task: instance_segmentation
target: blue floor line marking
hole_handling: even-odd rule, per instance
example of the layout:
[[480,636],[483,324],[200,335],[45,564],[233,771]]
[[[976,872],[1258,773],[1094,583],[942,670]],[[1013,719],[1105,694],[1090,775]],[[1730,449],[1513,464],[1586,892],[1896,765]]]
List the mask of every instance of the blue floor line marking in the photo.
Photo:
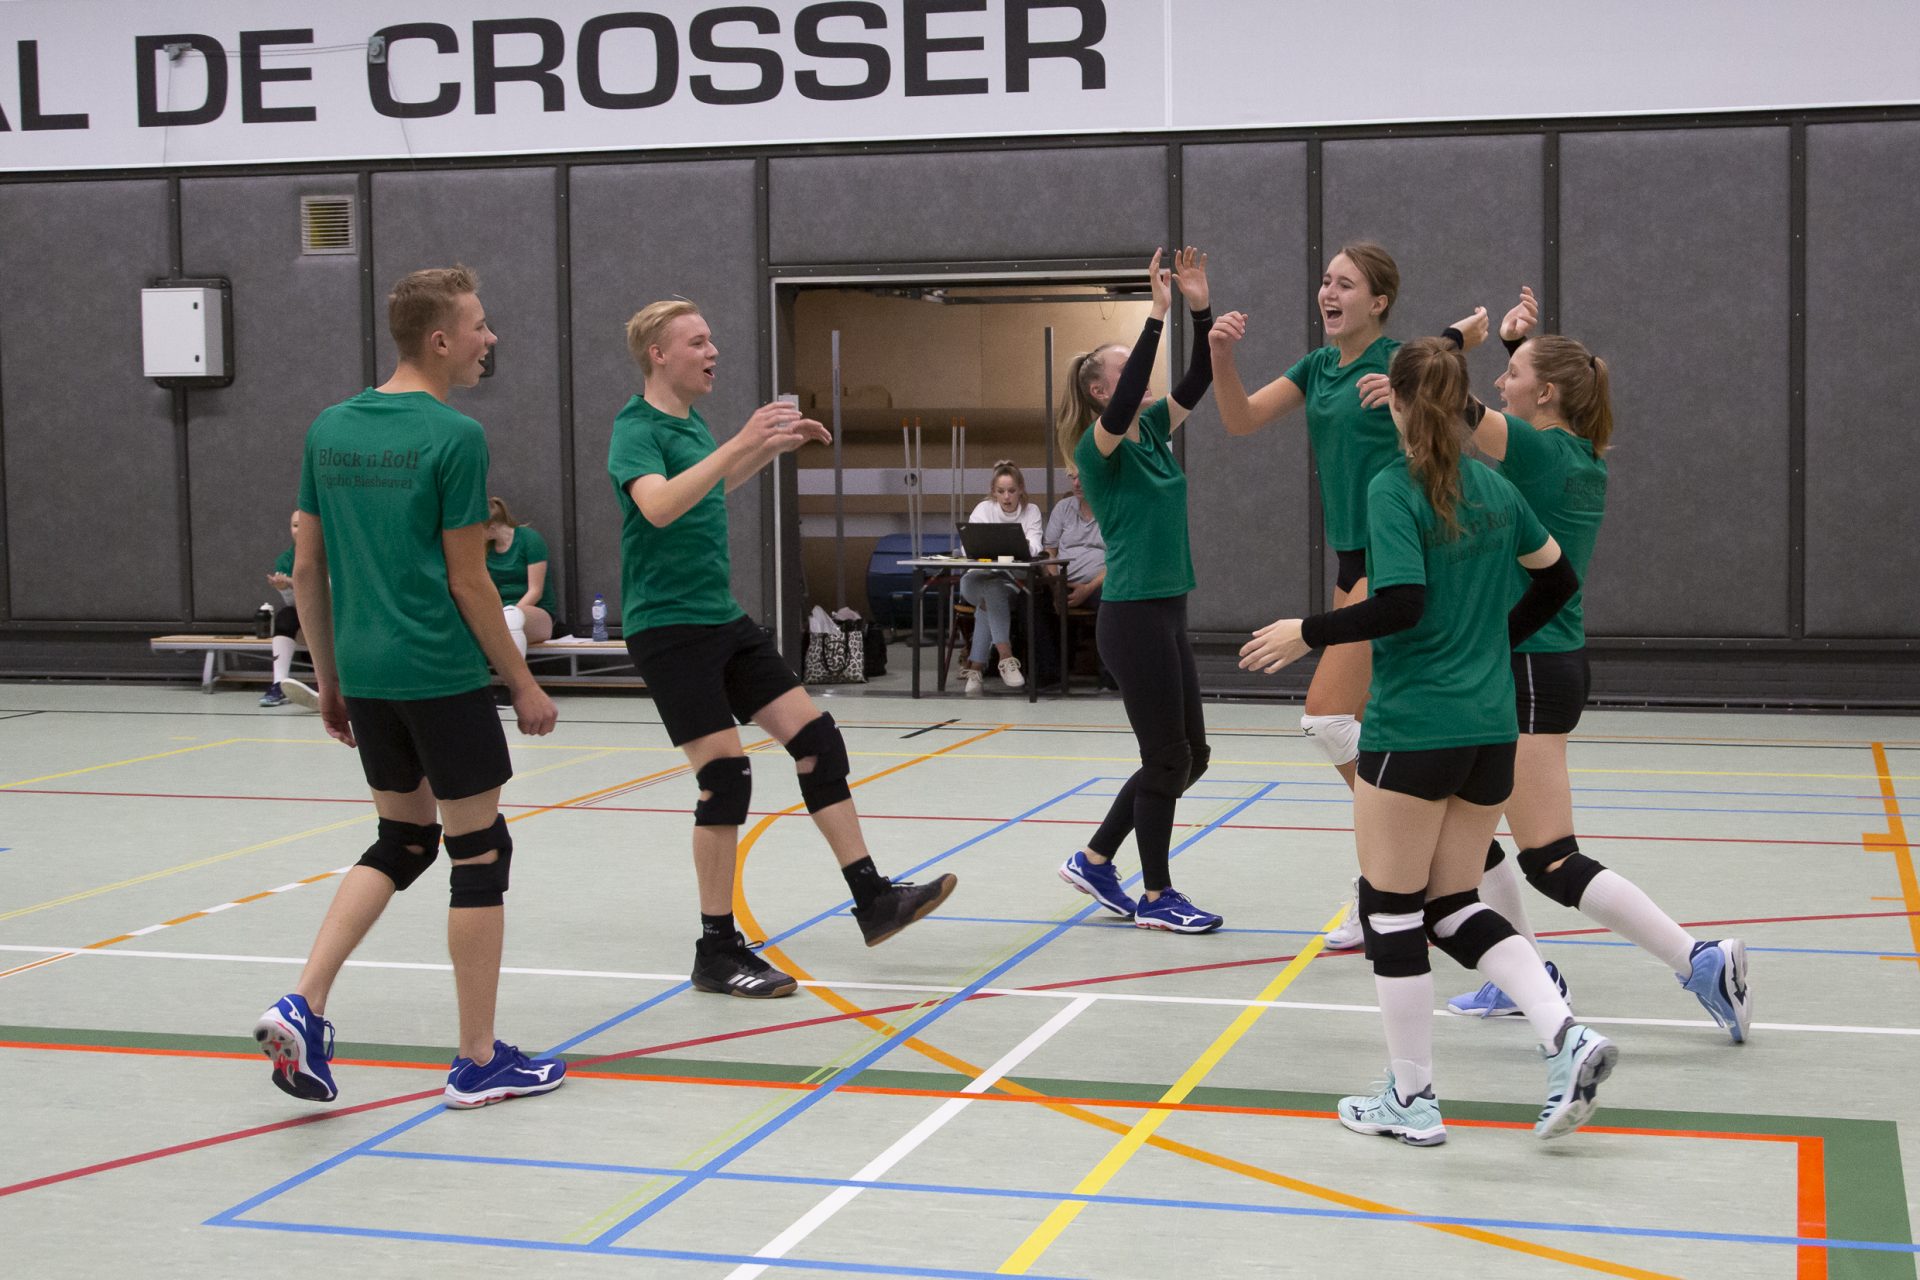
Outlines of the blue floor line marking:
[[[208,1219],[204,1225],[221,1226],[246,1225],[237,1221],[238,1216],[264,1204],[359,1155],[363,1155],[446,1109],[437,1102],[426,1110]],[[560,1053],[634,1017],[660,1003],[690,989],[690,983],[682,982],[553,1047],[544,1057]],[[1078,793],[1088,782],[1083,782],[1033,808],[986,831],[981,832],[912,868],[908,874],[927,868]],[[773,941],[782,941],[837,914],[852,904],[845,900],[841,904],[779,934]]]
[[[594,1244],[611,1244],[644,1223],[826,1099],[906,1041],[965,1003],[979,990],[1020,965],[1068,931],[1072,924],[1104,909],[1093,903],[1077,912],[937,1004],[776,1115],[695,1170],[682,1173],[678,1182],[595,1238]],[[1259,792],[1240,801],[1169,851],[1169,859],[1206,837],[1271,789],[1263,783]]]
[[[1511,1230],[1679,1239],[1719,1243],[1920,1253],[1920,1244],[1862,1241],[1550,1221],[1418,1214],[1239,1202],[881,1180],[863,1181],[823,1177],[721,1171],[711,1176],[724,1181],[833,1188],[859,1188],[879,1191],[1056,1202],[1064,1201],[1159,1209],[1174,1209],[1405,1224],[1462,1226]],[[663,1168],[503,1157],[477,1157],[451,1153],[390,1151],[379,1153],[383,1158],[521,1167],[653,1177],[674,1175],[677,1171]]]
[[[529,1250],[564,1254],[642,1258],[672,1261],[762,1266],[792,1270],[864,1275],[925,1277],[931,1280],[996,1280],[996,1273],[970,1270],[876,1264],[834,1260],[759,1257],[755,1255],[645,1248],[632,1246],[604,1246],[430,1232],[380,1229],[348,1226],[254,1220],[238,1222],[229,1225],[258,1230]],[[1077,1277],[1037,1276],[1033,1280],[1080,1280]]]
[[[1665,806],[1660,805],[1587,803],[1576,800],[1573,806],[1575,810],[1651,813],[1735,814],[1756,817],[1789,816],[1832,816],[1855,819],[1874,820],[1887,816],[1884,806],[1877,803],[1859,810],[1782,809],[1751,807]],[[1267,803],[1297,805],[1329,805],[1351,808],[1352,798],[1348,795],[1331,797],[1273,797]],[[1197,803],[1216,803],[1228,801],[1231,797],[1187,794],[1180,799]],[[1111,800],[1119,793],[1081,792],[1082,798]]]

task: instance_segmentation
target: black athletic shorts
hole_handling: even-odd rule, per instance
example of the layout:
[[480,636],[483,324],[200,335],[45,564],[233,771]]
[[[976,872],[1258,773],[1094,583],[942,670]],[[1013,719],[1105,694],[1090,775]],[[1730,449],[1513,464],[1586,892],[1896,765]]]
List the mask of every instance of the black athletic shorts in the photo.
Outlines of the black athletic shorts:
[[1512,792],[1516,743],[1505,743],[1408,751],[1375,752],[1362,750],[1358,757],[1358,775],[1374,787],[1433,801],[1456,796],[1473,804],[1487,806],[1504,804]]
[[346,706],[368,784],[378,791],[413,792],[425,777],[436,799],[459,800],[505,785],[513,773],[503,729],[490,686],[454,695],[418,700],[345,698]]
[[295,638],[299,630],[299,620],[296,607],[292,605],[282,605],[275,613],[272,635],[279,637]]
[[654,700],[674,746],[749,722],[753,715],[801,683],[768,634],[748,617],[717,625],[669,625],[646,629],[626,638],[627,649]]
[[1335,550],[1337,563],[1336,586],[1342,593],[1351,592],[1354,586],[1367,576],[1365,548],[1351,550]]
[[1556,653],[1516,653],[1512,655],[1512,669],[1516,690],[1518,725],[1521,733],[1545,735],[1568,734],[1578,725],[1591,685],[1590,665],[1585,649]]

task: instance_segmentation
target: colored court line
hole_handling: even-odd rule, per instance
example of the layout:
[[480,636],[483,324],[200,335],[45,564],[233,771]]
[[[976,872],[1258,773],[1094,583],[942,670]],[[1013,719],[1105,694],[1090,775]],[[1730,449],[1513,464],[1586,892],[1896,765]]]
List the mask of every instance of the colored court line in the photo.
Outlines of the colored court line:
[[19,780],[9,783],[0,784],[0,791],[18,787],[96,772],[201,751],[234,743],[241,739],[229,738],[211,742],[94,765]]
[[[997,1269],[1000,1274],[1026,1274],[1057,1238],[1078,1216],[1089,1202],[1083,1197],[1102,1192],[1172,1112],[1157,1108],[1143,1116],[1074,1188],[1074,1199],[1061,1201]],[[1174,1103],[1183,1102],[1256,1022],[1265,1010],[1252,1006],[1241,1013],[1170,1087],[1162,1101]],[[1322,934],[1314,939],[1262,989],[1256,1000],[1273,1000],[1288,988],[1325,945],[1325,934],[1339,927],[1348,909],[1343,905],[1323,927]]]
[[1871,746],[1887,823],[1886,833],[1869,832],[1862,835],[1862,845],[1867,851],[1886,853],[1892,855],[1903,901],[1909,913],[1908,921],[1915,951],[1920,953],[1920,880],[1916,876],[1911,847],[1907,837],[1889,769],[1883,743],[1875,742]]

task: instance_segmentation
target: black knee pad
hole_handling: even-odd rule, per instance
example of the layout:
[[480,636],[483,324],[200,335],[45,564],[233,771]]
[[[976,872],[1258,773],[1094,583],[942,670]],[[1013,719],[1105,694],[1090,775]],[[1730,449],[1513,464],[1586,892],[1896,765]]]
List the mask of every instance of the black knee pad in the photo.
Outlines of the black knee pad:
[[1484,866],[1484,871],[1491,871],[1506,858],[1504,850],[1497,838],[1491,841],[1489,851]]
[[814,763],[811,770],[797,775],[799,788],[810,814],[851,798],[846,780],[850,772],[850,763],[842,735],[830,714],[823,713],[803,727],[786,745],[786,749],[797,762],[812,756]]
[[[1506,939],[1519,936],[1509,921],[1481,903],[1477,890],[1469,890],[1428,901],[1425,907],[1426,933],[1435,945],[1465,968],[1475,969],[1486,952]],[[1449,917],[1471,906],[1480,908],[1468,916],[1451,936],[1442,939],[1436,931],[1437,925]]]
[[[512,844],[504,815],[498,815],[490,828],[446,837],[445,844],[449,858],[453,863],[451,875],[451,906],[455,908],[497,907],[503,905],[504,892],[508,889]],[[467,860],[485,855],[490,850],[497,851],[497,858],[491,863],[475,864]]]
[[[398,892],[405,890],[433,863],[438,854],[442,828],[438,825],[416,825],[380,817],[377,838],[357,862],[376,870],[389,877]],[[407,846],[420,846],[423,852],[413,853]]]
[[[1606,867],[1579,852],[1576,837],[1567,836],[1538,849],[1525,849],[1518,852],[1518,862],[1529,883],[1543,895],[1564,906],[1577,909],[1588,884]],[[1559,869],[1548,871],[1548,867],[1565,859]]]
[[1207,771],[1210,763],[1211,751],[1209,744],[1202,743],[1191,747],[1191,761],[1186,782],[1186,788],[1190,789]]
[[1363,877],[1358,885],[1357,906],[1365,942],[1365,954],[1377,975],[1383,977],[1416,977],[1431,971],[1426,937],[1419,927],[1383,933],[1377,931],[1373,922],[1374,915],[1417,915],[1424,909],[1424,891],[1394,893],[1379,890]]
[[1140,788],[1151,793],[1177,797],[1184,792],[1193,768],[1193,753],[1189,743],[1183,739],[1158,748],[1144,756],[1136,776]]
[[696,773],[696,781],[701,791],[707,793],[707,797],[696,802],[694,813],[694,826],[738,826],[744,823],[749,813],[752,784],[751,763],[746,756],[717,758],[708,762]]

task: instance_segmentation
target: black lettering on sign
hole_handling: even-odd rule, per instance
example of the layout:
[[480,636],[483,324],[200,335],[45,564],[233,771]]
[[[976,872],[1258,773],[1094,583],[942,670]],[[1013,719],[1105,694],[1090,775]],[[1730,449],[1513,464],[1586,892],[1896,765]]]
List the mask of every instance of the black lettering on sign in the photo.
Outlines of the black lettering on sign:
[[[1103,0],[1005,0],[1007,33],[1006,48],[1008,93],[1025,93],[1030,91],[1031,62],[1043,58],[1067,58],[1079,64],[1082,90],[1099,90],[1106,88],[1106,70],[1104,57],[1093,49],[1106,35],[1107,15]],[[1069,40],[1034,42],[1031,33],[1031,20],[1033,12],[1043,9],[1070,9],[1078,11],[1080,18],[1079,35]]]
[[[582,99],[590,106],[611,110],[642,109],[662,105],[672,98],[678,86],[679,52],[677,35],[671,22],[660,14],[634,12],[600,15],[588,20],[581,28],[577,53],[577,76]],[[603,38],[615,30],[634,30],[650,32],[654,49],[654,79],[649,89],[632,92],[617,92],[606,89],[602,63]]]
[[375,33],[374,39],[384,39],[388,59],[383,63],[368,63],[367,70],[370,101],[378,113],[392,118],[415,119],[447,115],[455,110],[460,100],[461,88],[457,82],[443,82],[437,95],[427,102],[401,101],[394,97],[388,73],[393,63],[393,49],[398,42],[414,39],[430,40],[441,55],[459,51],[458,37],[450,27],[436,23],[406,23],[386,27]]
[[309,122],[318,119],[314,106],[291,106],[269,107],[264,104],[264,85],[268,83],[308,81],[312,80],[312,68],[305,66],[285,66],[268,69],[263,64],[263,49],[269,46],[307,44],[314,42],[311,28],[264,31],[243,31],[240,37],[240,74],[243,123]]
[[[49,114],[42,111],[37,48],[38,41],[18,42],[18,78],[22,131],[87,129],[90,117],[84,113]],[[0,132],[8,128],[4,114],[0,110]]]
[[[497,109],[497,86],[502,83],[521,81],[537,84],[542,92],[543,111],[551,113],[565,111],[564,82],[554,73],[564,58],[565,36],[558,24],[548,18],[477,20],[473,25],[475,114],[495,114]],[[535,35],[541,41],[541,52],[537,63],[499,65],[495,41],[504,35]]]
[[[141,128],[201,125],[217,120],[225,109],[228,81],[225,47],[213,37],[199,34],[173,34],[135,37],[137,83],[137,124]],[[159,102],[159,80],[156,64],[156,57],[167,57],[166,48],[172,44],[199,51],[206,67],[206,99],[200,106],[175,110],[163,109]]]
[[807,6],[796,15],[795,40],[798,51],[808,57],[857,60],[866,65],[866,78],[854,84],[827,84],[812,70],[797,71],[794,81],[802,96],[822,101],[847,101],[880,96],[887,87],[890,77],[890,60],[887,49],[877,44],[826,40],[821,33],[821,24],[837,18],[857,18],[864,29],[886,29],[888,16],[879,4],[860,0],[837,0]]
[[932,53],[980,51],[985,49],[984,37],[930,37],[928,29],[929,17],[934,14],[986,11],[986,0],[907,0],[903,20],[905,93],[908,97],[983,94],[990,90],[985,78],[931,79],[929,72],[929,58]]
[[689,50],[695,58],[708,63],[752,65],[760,70],[759,83],[740,89],[722,89],[715,85],[713,77],[701,75],[690,76],[689,85],[696,100],[713,105],[749,104],[770,101],[779,95],[783,78],[783,63],[775,51],[749,46],[721,46],[714,41],[715,28],[728,23],[747,22],[761,35],[779,33],[779,19],[772,11],[756,6],[728,6],[702,12],[693,19],[689,35]]

